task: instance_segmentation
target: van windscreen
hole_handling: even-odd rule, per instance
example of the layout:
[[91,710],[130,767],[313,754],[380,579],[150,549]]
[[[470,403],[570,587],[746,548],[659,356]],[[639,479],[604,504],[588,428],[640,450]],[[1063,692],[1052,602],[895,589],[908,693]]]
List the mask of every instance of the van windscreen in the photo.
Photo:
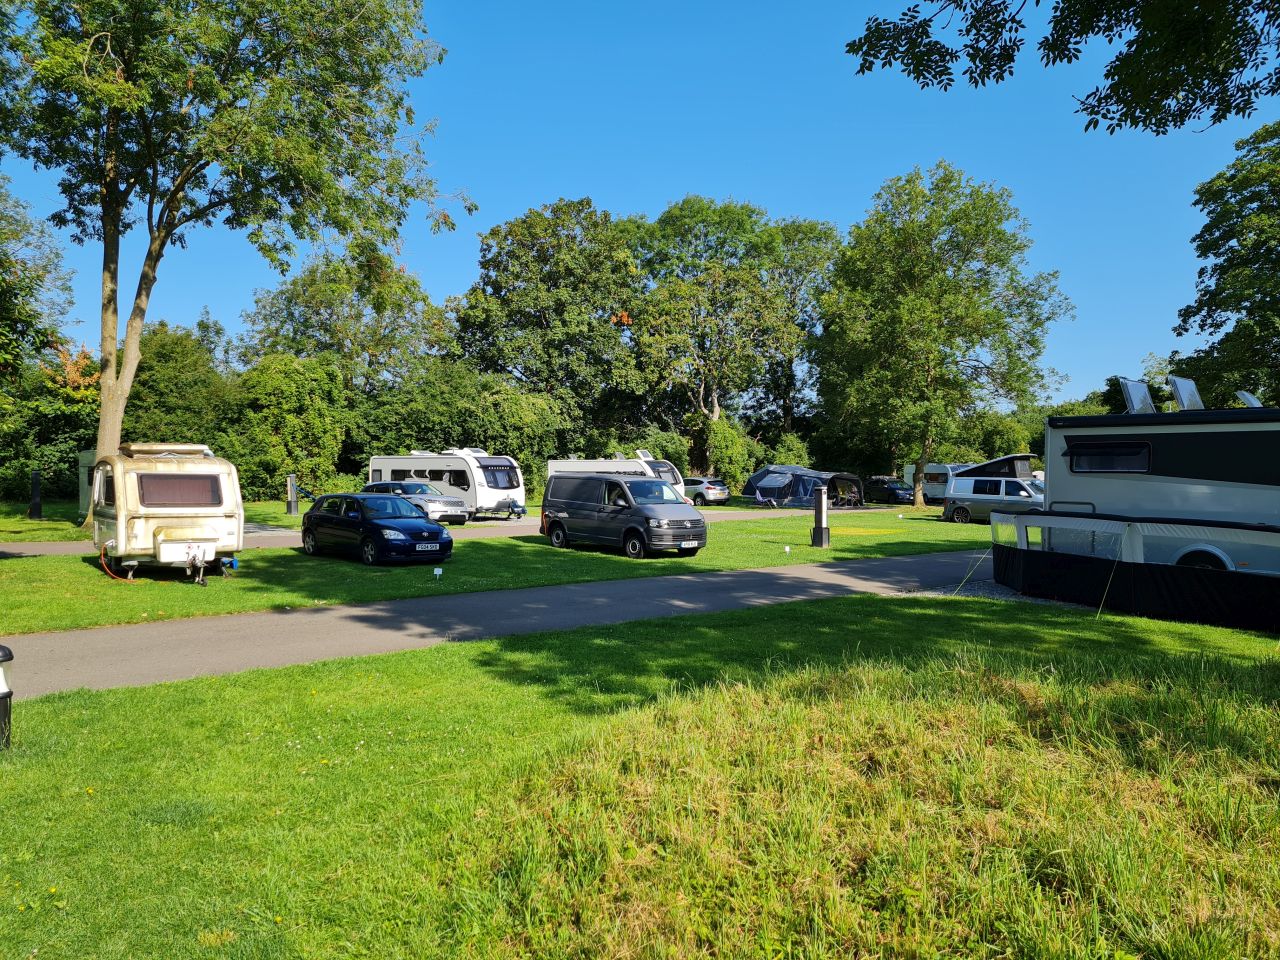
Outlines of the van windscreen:
[[215,474],[195,474],[156,473],[138,475],[140,501],[143,506],[158,507],[178,507],[221,506],[223,502],[219,477]]

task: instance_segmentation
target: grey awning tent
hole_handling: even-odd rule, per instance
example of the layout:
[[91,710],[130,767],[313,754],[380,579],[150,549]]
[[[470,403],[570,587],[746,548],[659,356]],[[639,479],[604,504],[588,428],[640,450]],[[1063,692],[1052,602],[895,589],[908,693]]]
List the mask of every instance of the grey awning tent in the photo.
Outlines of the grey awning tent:
[[768,465],[752,475],[743,488],[743,496],[754,498],[758,492],[763,497],[775,500],[782,506],[812,507],[814,502],[814,490],[819,486],[827,486],[829,499],[853,496],[858,503],[862,503],[862,482],[856,475],[839,472],[824,472],[793,465]]

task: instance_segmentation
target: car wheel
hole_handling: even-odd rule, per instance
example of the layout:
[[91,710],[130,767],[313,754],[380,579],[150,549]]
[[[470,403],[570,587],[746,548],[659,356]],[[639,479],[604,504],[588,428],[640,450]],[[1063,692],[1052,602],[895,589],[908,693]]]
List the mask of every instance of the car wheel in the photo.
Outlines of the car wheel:
[[698,507],[703,507],[707,505],[707,498],[701,494],[695,494],[693,498],[694,505]]
[[699,552],[700,548],[682,548],[677,550],[678,557],[687,558],[691,558],[696,556]]
[[556,523],[551,526],[548,534],[551,545],[557,548],[567,548],[569,545],[569,539],[565,529],[560,523]]
[[312,556],[319,555],[320,551],[314,532],[308,529],[303,531],[302,536],[302,546],[303,550],[307,555]]
[[360,545],[360,553],[361,559],[364,564],[372,566],[377,564],[380,558],[377,544],[372,539],[363,539]]
[[966,508],[962,507],[956,507],[952,514],[952,521],[959,524],[966,524],[970,522],[972,518],[970,511]]
[[626,556],[632,559],[640,559],[646,556],[646,548],[644,539],[642,535],[633,531],[625,535],[623,542],[623,549]]

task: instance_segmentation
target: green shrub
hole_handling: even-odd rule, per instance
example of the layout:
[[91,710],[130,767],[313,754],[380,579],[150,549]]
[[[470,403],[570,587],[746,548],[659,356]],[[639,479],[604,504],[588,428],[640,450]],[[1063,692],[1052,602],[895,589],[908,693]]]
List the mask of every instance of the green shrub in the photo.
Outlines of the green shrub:
[[711,472],[725,481],[732,493],[738,493],[751,474],[754,461],[751,440],[737,423],[724,418],[706,423],[705,429],[707,460]]
[[773,464],[809,467],[813,462],[806,442],[795,433],[785,433],[779,439],[778,443],[767,451],[767,460]]

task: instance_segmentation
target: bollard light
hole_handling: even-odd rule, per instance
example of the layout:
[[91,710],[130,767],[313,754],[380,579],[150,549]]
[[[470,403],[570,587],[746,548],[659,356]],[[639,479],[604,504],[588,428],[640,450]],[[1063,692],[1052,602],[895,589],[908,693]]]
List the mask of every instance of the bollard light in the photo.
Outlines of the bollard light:
[[7,666],[14,658],[11,650],[6,646],[0,645],[0,750],[9,749],[11,741],[11,715],[12,693],[8,683]]
[[827,486],[817,486],[814,490],[814,524],[811,536],[811,546],[819,548],[828,548],[830,544],[830,532],[828,522]]

